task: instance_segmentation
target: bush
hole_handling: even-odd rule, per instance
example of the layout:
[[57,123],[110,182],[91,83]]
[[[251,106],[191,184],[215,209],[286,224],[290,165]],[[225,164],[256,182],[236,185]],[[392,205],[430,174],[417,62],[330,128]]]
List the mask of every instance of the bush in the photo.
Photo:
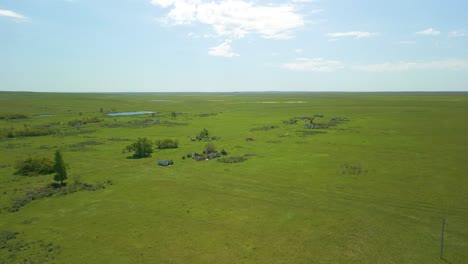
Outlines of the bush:
[[165,139],[163,140],[159,140],[155,143],[158,149],[165,149],[178,148],[178,142],[177,140]]
[[132,157],[135,158],[141,158],[150,157],[153,152],[152,146],[152,142],[146,138],[138,138],[136,142],[132,144],[127,146],[126,149],[128,151],[133,151],[135,152]]
[[54,164],[50,159],[44,158],[34,157],[30,157],[23,161],[18,161],[15,166],[16,172],[14,173],[18,175],[29,176],[33,176],[50,174],[55,172],[54,168]]
[[239,163],[247,160],[247,158],[240,156],[233,156],[231,157],[227,157],[219,159],[218,160],[219,162],[228,163]]
[[216,152],[216,148],[213,144],[209,143],[205,145],[205,153],[208,154],[214,153]]
[[82,118],[69,121],[68,124],[70,126],[74,126],[80,124],[95,123],[99,123],[103,121],[104,120],[98,117],[84,117],[86,118]]
[[12,131],[12,130],[8,131],[4,131],[0,132],[0,137],[14,138],[15,137],[26,137],[41,136],[55,134],[59,131],[57,129],[53,129],[49,127],[43,127],[27,127],[23,128],[25,129]]
[[0,115],[0,120],[7,119],[7,120],[22,119],[27,119],[28,117],[27,115],[21,114],[3,114],[5,115]]

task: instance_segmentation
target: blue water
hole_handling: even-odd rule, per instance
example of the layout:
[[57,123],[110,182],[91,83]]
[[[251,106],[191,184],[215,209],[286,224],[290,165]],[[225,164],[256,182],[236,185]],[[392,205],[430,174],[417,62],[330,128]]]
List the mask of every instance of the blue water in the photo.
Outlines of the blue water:
[[133,112],[122,112],[108,113],[107,116],[113,116],[111,117],[120,116],[131,116],[136,115],[151,114],[156,112],[148,111],[135,111]]

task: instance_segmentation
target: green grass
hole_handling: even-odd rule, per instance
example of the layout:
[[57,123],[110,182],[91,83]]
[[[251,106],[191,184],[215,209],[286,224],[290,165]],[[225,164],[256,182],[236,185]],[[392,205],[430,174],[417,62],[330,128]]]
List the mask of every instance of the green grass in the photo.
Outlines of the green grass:
[[[17,243],[11,252],[0,246],[0,263],[46,262],[55,263],[448,263],[465,263],[468,258],[468,157],[468,94],[276,93],[190,94],[62,94],[1,92],[0,97],[0,116],[25,115],[26,119],[0,119],[0,132],[48,125],[59,132],[50,135],[29,137],[0,138],[0,208],[8,207],[14,197],[23,197],[26,192],[51,183],[52,175],[29,177],[14,175],[14,163],[30,156],[53,157],[55,150],[60,149],[69,168],[69,183],[76,174],[84,182],[93,184],[110,180],[115,184],[95,191],[84,191],[34,200],[13,213],[3,209],[0,213],[0,232],[19,232],[9,243]],[[181,159],[188,153],[201,152],[207,142],[190,140],[204,128],[220,139],[210,142],[229,153],[228,157],[247,157],[246,161],[238,163]],[[179,148],[156,150],[149,159],[130,159],[121,151],[139,137],[179,140]],[[295,124],[284,124],[283,120],[323,113],[322,123],[338,116],[351,120],[326,129],[304,129],[305,121],[300,120]],[[155,115],[108,117],[104,113],[118,111],[155,111]],[[447,219],[444,261],[438,258],[442,217]],[[85,118],[100,118],[103,122],[82,124],[79,128],[68,123]],[[175,161],[171,167],[156,166],[156,159]]]

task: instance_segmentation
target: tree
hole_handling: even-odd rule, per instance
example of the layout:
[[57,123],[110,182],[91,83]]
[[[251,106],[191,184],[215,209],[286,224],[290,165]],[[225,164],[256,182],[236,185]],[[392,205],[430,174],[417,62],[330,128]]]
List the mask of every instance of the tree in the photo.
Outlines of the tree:
[[141,158],[150,157],[153,152],[152,146],[152,142],[146,138],[138,138],[136,142],[132,144],[127,146],[126,149],[128,151],[135,151],[134,155],[133,153],[133,158]]
[[216,152],[216,148],[213,144],[209,143],[205,145],[205,153],[208,154],[214,153]]
[[63,182],[67,179],[66,165],[59,150],[58,149],[55,153],[55,160],[54,169],[56,173],[54,176],[54,181],[60,182],[60,185],[63,186]]

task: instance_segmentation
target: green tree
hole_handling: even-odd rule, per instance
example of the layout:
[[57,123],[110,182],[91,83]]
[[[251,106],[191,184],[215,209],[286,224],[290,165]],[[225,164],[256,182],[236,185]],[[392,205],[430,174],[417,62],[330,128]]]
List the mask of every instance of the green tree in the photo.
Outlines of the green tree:
[[153,152],[152,143],[151,141],[146,138],[138,138],[136,142],[132,144],[127,146],[126,149],[128,151],[134,151],[133,158],[141,158],[150,157]]
[[54,176],[54,181],[60,182],[60,185],[63,186],[63,182],[67,179],[66,165],[59,150],[58,149],[55,153],[55,160],[54,169],[56,173]]
[[216,152],[216,148],[213,144],[209,143],[205,145],[205,153],[208,154],[214,153]]

